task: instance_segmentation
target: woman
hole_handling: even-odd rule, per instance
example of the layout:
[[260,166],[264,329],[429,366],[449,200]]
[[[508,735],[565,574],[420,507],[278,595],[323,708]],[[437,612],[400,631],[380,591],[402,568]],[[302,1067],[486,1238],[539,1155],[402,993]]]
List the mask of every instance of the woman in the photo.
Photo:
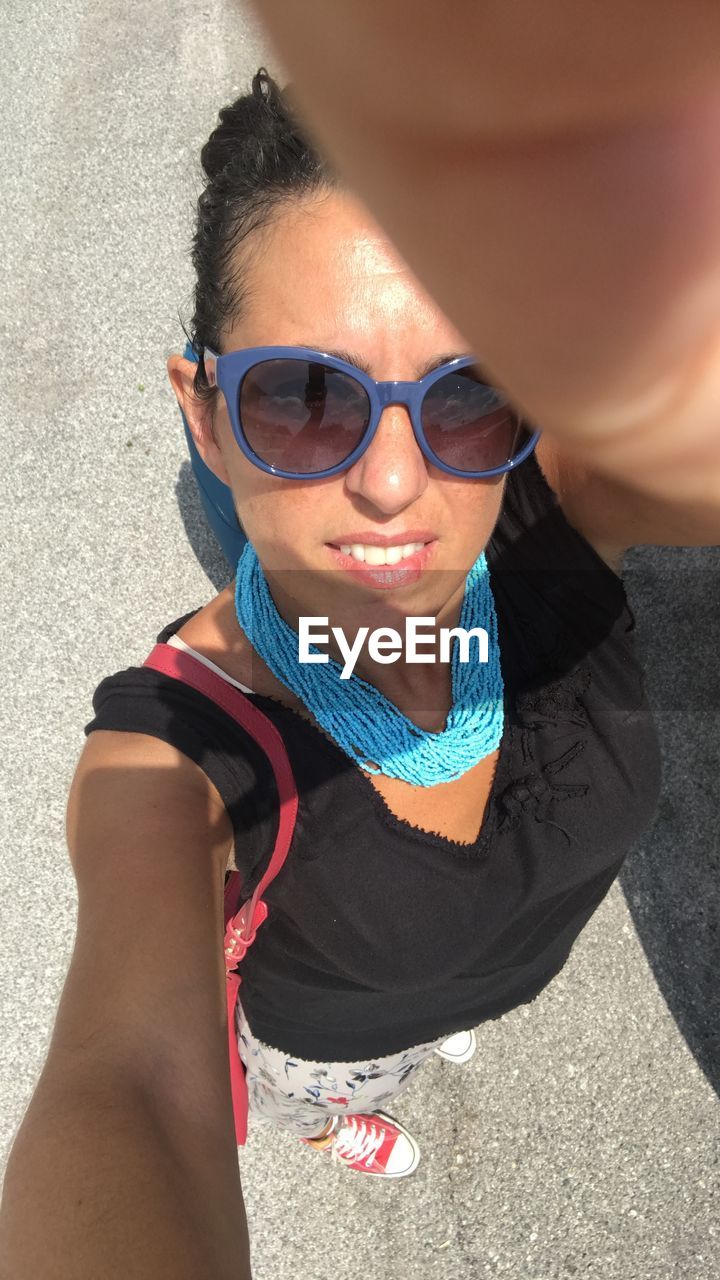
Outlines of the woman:
[[[168,372],[197,451],[212,475],[229,489],[249,544],[232,583],[210,603],[166,625],[157,640],[188,651],[242,689],[277,727],[292,764],[301,802],[288,862],[266,894],[271,914],[244,962],[236,1035],[248,1071],[251,1111],[349,1168],[379,1177],[407,1176],[418,1165],[418,1144],[386,1110],[434,1050],[460,1061],[473,1050],[472,1027],[534,998],[561,968],[578,934],[611,886],[630,847],[653,818],[659,783],[658,748],[633,647],[633,621],[618,574],[624,549],[634,541],[693,541],[692,512],[664,531],[646,502],[637,509],[521,423],[501,396],[484,382],[474,354],[416,282],[368,215],[303,139],[274,82],[260,70],[249,94],[225,110],[201,157],[207,177],[193,246],[197,285],[191,336],[200,361],[171,356]],[[19,1187],[42,1187],[47,1163],[62,1171],[60,1195],[82,1200],[103,1230],[72,1235],[75,1256],[95,1275],[123,1252],[130,1225],[161,1275],[234,1274],[241,1203],[230,1113],[222,961],[222,888],[227,867],[237,866],[250,893],[268,862],[277,823],[276,793],[265,760],[234,722],[201,694],[148,668],[131,667],[102,681],[68,804],[68,839],[79,886],[78,938],[46,1069],[14,1149],[5,1189],[16,1240],[27,1240],[34,1220]],[[366,645],[344,684],[330,664],[292,662],[281,647],[304,618],[324,618],[348,639],[430,617],[438,629],[481,620],[488,639],[488,662],[420,661]],[[54,1210],[53,1230],[68,1233],[81,1218]]]

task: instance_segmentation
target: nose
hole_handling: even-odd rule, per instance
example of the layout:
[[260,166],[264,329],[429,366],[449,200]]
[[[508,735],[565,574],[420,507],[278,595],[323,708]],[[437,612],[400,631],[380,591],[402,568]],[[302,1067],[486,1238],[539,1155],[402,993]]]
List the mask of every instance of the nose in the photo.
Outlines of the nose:
[[406,508],[424,492],[428,483],[428,472],[425,458],[416,440],[408,410],[401,405],[390,405],[383,411],[375,436],[365,452],[346,473],[346,484],[348,491],[365,499],[384,515],[392,515]]

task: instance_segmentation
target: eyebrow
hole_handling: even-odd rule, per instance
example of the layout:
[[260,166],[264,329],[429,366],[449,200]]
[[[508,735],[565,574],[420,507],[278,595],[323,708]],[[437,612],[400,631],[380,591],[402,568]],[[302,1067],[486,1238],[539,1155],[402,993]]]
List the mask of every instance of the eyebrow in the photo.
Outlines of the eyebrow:
[[[299,346],[305,346],[315,350],[322,350],[328,355],[353,365],[369,376],[373,376],[366,362],[355,353],[327,348],[320,348],[312,344],[298,343]],[[473,354],[468,352],[451,352],[432,359],[421,369],[417,376],[417,380],[420,380],[442,365],[459,358],[469,358]]]

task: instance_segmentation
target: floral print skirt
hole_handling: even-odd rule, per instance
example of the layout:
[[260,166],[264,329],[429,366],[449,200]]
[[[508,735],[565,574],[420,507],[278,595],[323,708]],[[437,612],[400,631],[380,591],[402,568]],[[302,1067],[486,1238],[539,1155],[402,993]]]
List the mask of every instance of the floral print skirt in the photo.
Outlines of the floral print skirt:
[[391,1102],[407,1087],[422,1064],[447,1037],[441,1038],[385,1057],[359,1062],[312,1062],[299,1059],[262,1043],[253,1036],[239,999],[236,1005],[236,1026],[239,1052],[246,1069],[250,1120],[274,1123],[303,1138],[316,1137],[325,1127],[330,1115],[349,1113],[373,1113]]

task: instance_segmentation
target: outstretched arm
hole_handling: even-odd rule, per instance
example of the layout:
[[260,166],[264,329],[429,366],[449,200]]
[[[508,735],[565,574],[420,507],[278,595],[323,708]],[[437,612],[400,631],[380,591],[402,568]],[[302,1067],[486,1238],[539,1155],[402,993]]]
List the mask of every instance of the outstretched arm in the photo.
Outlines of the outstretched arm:
[[78,886],[77,937],[46,1064],[9,1156],[0,1214],[0,1278],[9,1280],[251,1280],[249,1247],[232,1118],[222,944],[224,871],[233,843],[232,830],[219,795],[195,763],[159,739],[131,732],[96,731],[89,736],[75,774],[67,812],[68,843]]
[[567,0],[456,3],[442,10],[429,0],[418,0],[409,10],[402,0],[294,0],[254,0],[292,77],[296,96],[316,135],[494,377],[559,446],[578,452],[584,463],[661,498],[720,507],[720,145],[720,9],[700,0],[614,0],[590,11]]

